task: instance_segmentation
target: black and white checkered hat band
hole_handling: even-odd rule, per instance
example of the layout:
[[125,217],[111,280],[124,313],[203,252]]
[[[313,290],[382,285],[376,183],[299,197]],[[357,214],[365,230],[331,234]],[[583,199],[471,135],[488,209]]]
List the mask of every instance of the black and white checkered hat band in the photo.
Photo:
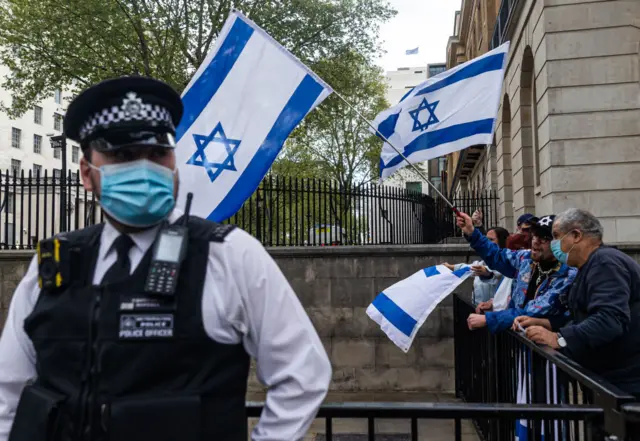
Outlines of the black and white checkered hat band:
[[165,125],[175,130],[170,112],[165,108],[159,105],[141,104],[139,110],[135,112],[127,112],[122,107],[114,106],[102,110],[89,119],[80,129],[79,133],[81,140],[92,134],[99,129],[106,129],[114,125],[122,122],[137,121],[142,121],[146,122],[152,126]]

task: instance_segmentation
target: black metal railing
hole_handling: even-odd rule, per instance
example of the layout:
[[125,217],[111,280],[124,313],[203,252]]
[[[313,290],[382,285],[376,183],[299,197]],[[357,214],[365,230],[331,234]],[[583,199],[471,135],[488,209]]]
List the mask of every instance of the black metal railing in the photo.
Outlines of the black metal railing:
[[[30,170],[26,175],[23,170],[19,173],[0,172],[0,249],[33,249],[39,240],[58,233],[66,226],[71,230],[77,229],[103,221],[103,215],[94,194],[84,189],[77,174],[69,173],[63,187],[59,174],[51,174],[46,169],[43,174],[34,174]],[[67,204],[61,204],[63,196]],[[64,216],[67,222],[61,222]]]
[[[391,439],[408,439],[415,441],[422,439],[434,439],[428,432],[428,427],[420,432],[418,423],[422,420],[454,420],[454,426],[450,437],[456,441],[462,441],[462,420],[488,420],[500,425],[514,425],[517,420],[524,418],[532,421],[541,422],[554,418],[574,423],[602,419],[603,409],[590,405],[534,405],[491,403],[438,402],[432,403],[413,403],[352,402],[348,403],[327,403],[320,407],[317,418],[324,419],[324,427],[316,431],[314,439],[330,441],[341,435],[334,430],[334,419],[366,420],[368,426],[360,436],[365,435],[369,441],[379,440],[382,435],[381,431],[376,429],[376,420],[405,420],[406,433],[397,434]],[[247,406],[247,417],[258,418],[263,411],[263,403],[249,402]],[[348,439],[362,439],[355,434],[351,433]],[[514,438],[494,438],[503,441],[514,441]]]
[[262,182],[252,197],[248,199],[237,213],[225,222],[237,225],[256,237],[268,246],[306,246],[404,244],[416,244],[437,242],[438,238],[433,227],[435,216],[433,199],[427,195],[398,188],[372,184],[344,187],[333,181],[320,179],[284,177],[269,175]]
[[[485,230],[489,228],[499,226],[500,219],[498,209],[499,203],[499,199],[495,191],[488,190],[480,192],[464,192],[454,195],[450,200],[459,211],[472,215],[477,210],[481,211],[483,215],[483,226]],[[445,242],[452,238],[462,238],[462,231],[456,227],[456,222],[454,214],[450,207],[440,198],[436,198],[434,202],[436,214],[436,223],[438,230],[435,235],[442,241]]]
[[[467,318],[475,309],[470,302],[457,295],[454,298],[454,324],[456,395],[468,403],[516,403],[524,405],[593,407],[601,409],[603,413],[578,421],[570,421],[558,416],[533,423],[527,415],[521,424],[530,441],[544,439],[558,440],[601,439],[606,434],[612,433],[618,436],[625,431],[625,422],[620,411],[624,405],[635,401],[633,397],[584,369],[571,360],[550,348],[538,346],[526,338],[511,331],[502,332],[494,335],[485,330],[470,331],[467,326]],[[474,422],[479,433],[485,441],[514,440],[516,425],[511,422],[485,418],[476,418]]]
[[497,17],[491,41],[490,49],[494,49],[504,43],[508,37],[508,31],[512,23],[517,17],[524,3],[522,0],[502,0]]
[[[451,209],[439,198],[434,199],[424,194],[390,186],[370,184],[346,187],[333,181],[320,179],[284,177],[269,175],[260,184],[258,188],[234,216],[223,222],[237,225],[256,237],[266,246],[321,246],[344,245],[423,244],[443,242],[449,237],[460,235]],[[85,190],[77,174],[70,173],[63,184],[58,174],[51,176],[48,171],[37,175],[29,173],[0,173],[0,249],[33,249],[39,240],[61,232],[66,225],[69,231],[104,221],[104,216],[94,194]],[[488,226],[497,224],[497,196],[491,192],[462,194],[452,200],[460,210],[470,213],[480,208],[484,214],[484,224]],[[64,196],[66,204],[61,203]]]

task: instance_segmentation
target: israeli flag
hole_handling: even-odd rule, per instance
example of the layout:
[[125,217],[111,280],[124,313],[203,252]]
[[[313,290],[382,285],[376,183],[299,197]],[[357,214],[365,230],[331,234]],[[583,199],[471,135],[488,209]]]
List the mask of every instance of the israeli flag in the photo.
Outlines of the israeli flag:
[[[380,113],[375,119],[373,124],[381,134],[385,137],[413,163],[417,163],[442,156],[475,145],[486,145],[492,143],[500,100],[502,85],[509,46],[509,42],[475,59],[430,78],[409,91],[398,104]],[[386,142],[381,152],[380,165],[380,177],[383,181],[399,169],[408,165],[405,160]]]
[[177,206],[183,206],[188,192],[194,192],[193,214],[219,222],[231,217],[254,192],[270,167],[290,134],[306,115],[332,93],[332,89],[289,52],[254,23],[237,11],[232,11],[220,33],[215,45],[195,74],[182,95],[184,114],[176,133],[177,145],[176,153],[181,182]]
[[451,271],[443,265],[437,265],[420,271],[386,289],[376,297],[371,305],[367,308],[366,312],[371,319],[378,323],[385,334],[404,352],[408,351],[419,329],[438,304],[449,295],[468,277],[472,275],[470,267],[466,266],[455,271]]
[[412,49],[406,50],[406,55],[414,55],[419,53],[419,47],[414,48],[416,49]]

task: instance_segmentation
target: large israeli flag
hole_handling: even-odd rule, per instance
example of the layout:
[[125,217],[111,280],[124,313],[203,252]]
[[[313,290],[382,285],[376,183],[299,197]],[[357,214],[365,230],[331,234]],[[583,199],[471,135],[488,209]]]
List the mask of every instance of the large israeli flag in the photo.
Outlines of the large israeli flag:
[[408,351],[419,329],[438,304],[449,295],[468,277],[472,275],[469,265],[453,272],[443,265],[437,265],[420,271],[386,289],[376,297],[366,311],[369,317],[377,323],[390,339],[405,352]]
[[[438,157],[475,145],[484,145],[492,143],[500,100],[502,84],[509,46],[509,42],[477,58],[433,77],[409,91],[398,104],[380,113],[374,121],[374,126],[414,164]],[[380,167],[380,178],[385,179],[408,163],[386,142],[381,152]]]
[[192,213],[218,222],[231,217],[253,193],[279,153],[285,141],[293,130],[309,112],[326,98],[333,91],[328,85],[254,23],[238,12],[232,11],[220,33],[215,46],[195,74],[182,95],[184,115],[177,130],[177,146],[176,153],[181,182],[177,206],[183,206],[187,192],[194,192]]

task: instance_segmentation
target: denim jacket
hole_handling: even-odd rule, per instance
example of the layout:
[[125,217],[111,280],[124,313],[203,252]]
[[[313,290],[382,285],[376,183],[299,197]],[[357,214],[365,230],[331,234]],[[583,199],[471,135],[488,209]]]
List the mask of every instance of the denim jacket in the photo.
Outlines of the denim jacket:
[[544,281],[538,288],[536,297],[525,304],[527,290],[534,266],[531,256],[531,250],[524,250],[514,251],[507,249],[501,249],[490,241],[476,229],[471,236],[467,238],[471,246],[482,258],[490,268],[499,272],[505,276],[513,279],[511,300],[507,309],[503,311],[486,313],[486,320],[489,330],[494,333],[510,328],[515,318],[521,315],[536,317],[558,316],[563,315],[568,316],[567,297],[572,283],[577,273],[576,269],[563,264]]

